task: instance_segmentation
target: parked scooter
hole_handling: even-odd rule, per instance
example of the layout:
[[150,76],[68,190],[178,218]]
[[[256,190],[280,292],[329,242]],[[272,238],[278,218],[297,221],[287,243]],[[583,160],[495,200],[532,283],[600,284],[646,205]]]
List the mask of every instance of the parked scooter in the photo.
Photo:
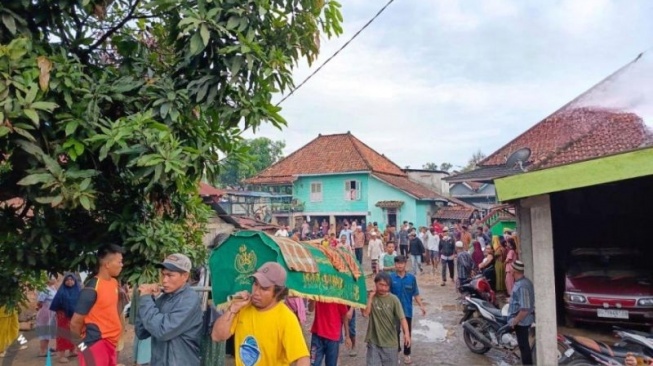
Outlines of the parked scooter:
[[558,337],[570,348],[564,353],[564,357],[560,360],[560,364],[578,366],[600,365],[619,366],[624,364],[626,356],[631,353],[637,358],[653,358],[653,335],[646,333],[615,327],[615,333],[622,340],[613,346],[587,337],[563,335]]
[[[493,348],[505,350],[514,352],[518,347],[516,336],[512,333],[512,329],[508,325],[508,305],[504,306],[502,311],[487,301],[467,296],[466,301],[465,313],[461,322],[463,326],[463,337],[466,345],[473,353],[484,354]],[[478,312],[478,317],[472,316]],[[530,330],[534,333],[534,327]]]
[[[479,274],[466,281],[461,283],[458,289],[461,294],[461,298],[464,299],[468,296],[486,301],[492,304],[496,307],[497,306],[495,293],[492,289],[489,282],[482,274]],[[465,304],[465,301],[462,302]]]

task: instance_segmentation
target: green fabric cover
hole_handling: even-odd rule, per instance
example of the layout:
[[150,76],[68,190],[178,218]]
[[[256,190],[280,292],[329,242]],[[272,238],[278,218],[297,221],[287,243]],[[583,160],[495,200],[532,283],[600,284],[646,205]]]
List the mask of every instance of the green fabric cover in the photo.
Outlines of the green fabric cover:
[[[251,276],[262,264],[272,261],[278,263],[288,270],[287,285],[290,291],[290,295],[325,302],[339,303],[360,308],[365,308],[367,294],[364,274],[359,265],[360,275],[356,281],[347,266],[347,272],[337,271],[326,256],[316,247],[310,244],[302,243],[309,251],[318,265],[318,273],[306,273],[289,270],[274,237],[260,231],[242,231],[232,235],[211,253],[209,263],[211,274],[212,294],[214,303],[220,308],[227,304],[227,297],[239,291],[246,290],[251,292],[252,284]],[[343,251],[341,255],[352,255]],[[354,258],[352,262],[358,263]]]

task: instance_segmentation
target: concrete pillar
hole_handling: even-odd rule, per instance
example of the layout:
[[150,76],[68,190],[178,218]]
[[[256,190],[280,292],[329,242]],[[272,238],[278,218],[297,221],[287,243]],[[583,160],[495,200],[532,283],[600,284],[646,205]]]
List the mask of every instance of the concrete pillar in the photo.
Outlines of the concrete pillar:
[[533,261],[532,238],[531,215],[530,207],[524,206],[522,202],[516,206],[517,222],[517,231],[520,241],[520,250],[518,254],[521,261],[524,262],[526,269],[525,277],[533,278]]
[[530,208],[531,233],[532,237],[531,243],[533,264],[532,274],[530,278],[533,282],[535,290],[537,362],[541,365],[557,365],[557,327],[554,264],[553,239],[550,198],[548,194],[527,199],[522,201],[522,207],[525,205]]

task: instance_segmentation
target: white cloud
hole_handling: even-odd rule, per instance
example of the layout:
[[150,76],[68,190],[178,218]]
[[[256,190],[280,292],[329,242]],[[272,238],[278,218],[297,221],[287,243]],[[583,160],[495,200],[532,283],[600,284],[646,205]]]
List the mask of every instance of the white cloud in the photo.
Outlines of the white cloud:
[[[380,17],[329,64],[281,106],[289,125],[283,132],[264,126],[258,134],[287,141],[286,154],[294,151],[321,133],[340,133],[349,131],[402,166],[420,167],[423,163],[448,161],[462,166],[474,151],[492,152],[593,85],[650,46],[653,24],[643,14],[653,9],[653,5],[644,0],[622,3],[615,0],[563,0],[556,2],[492,0],[465,1],[453,0],[403,0],[394,2]],[[323,42],[322,54],[315,68],[338,48],[383,5],[385,1],[364,1],[343,2],[346,34],[338,39]],[[303,80],[313,70],[302,66],[295,74],[296,82]]]

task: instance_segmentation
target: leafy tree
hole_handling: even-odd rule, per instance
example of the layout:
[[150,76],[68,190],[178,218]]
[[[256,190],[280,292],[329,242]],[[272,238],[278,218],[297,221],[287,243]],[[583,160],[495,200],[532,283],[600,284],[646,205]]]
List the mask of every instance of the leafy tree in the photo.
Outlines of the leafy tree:
[[[33,278],[41,271],[85,270],[94,267],[93,252],[103,243],[118,243],[126,248],[124,277],[132,281],[150,281],[158,276],[151,265],[173,250],[188,253],[197,264],[207,255],[201,245],[204,225],[210,213],[196,193],[200,177],[218,178],[220,157],[246,155],[241,132],[268,123],[280,128],[286,123],[271,100],[273,94],[293,88],[292,69],[302,58],[311,63],[318,56],[320,35],[332,36],[342,34],[339,4],[331,0],[17,0],[0,2],[0,203],[0,276],[0,282],[6,284]],[[0,304],[17,302],[20,292],[17,286],[0,286]]]
[[236,186],[240,185],[243,180],[255,175],[264,169],[279,161],[283,156],[283,150],[286,145],[284,141],[274,141],[265,137],[261,137],[245,141],[245,146],[248,148],[243,161],[242,156],[228,157],[222,164],[218,180],[220,187]]
[[448,172],[453,168],[453,166],[452,164],[447,162],[444,162],[440,164],[440,170]]
[[432,171],[438,170],[438,166],[436,163],[430,162],[429,163],[423,164],[422,169],[427,170],[434,170]]
[[486,156],[481,150],[477,150],[477,151],[473,153],[471,158],[469,159],[467,165],[460,171],[465,172],[470,171],[476,169],[477,164],[481,161],[486,158]]

